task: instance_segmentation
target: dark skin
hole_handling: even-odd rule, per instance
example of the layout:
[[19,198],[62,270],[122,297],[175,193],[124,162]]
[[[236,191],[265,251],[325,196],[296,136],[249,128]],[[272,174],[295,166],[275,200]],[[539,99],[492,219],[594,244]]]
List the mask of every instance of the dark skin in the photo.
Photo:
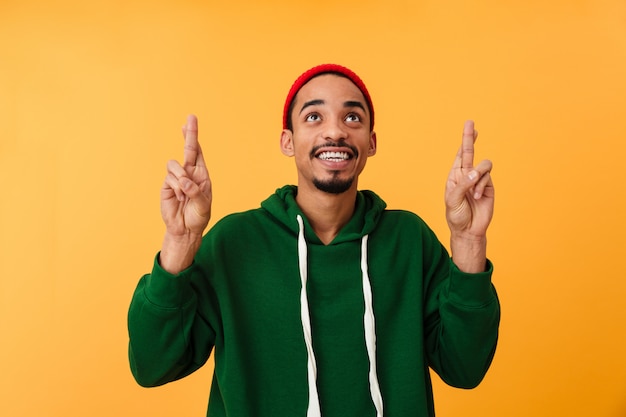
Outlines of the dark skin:
[[[369,114],[363,104],[361,111],[346,111],[346,102],[353,101],[365,102],[361,94],[358,99],[349,85],[339,88],[331,76],[316,77],[317,83],[303,86],[296,99],[306,103],[324,97],[323,103],[316,102],[318,115],[313,118],[294,118],[292,130],[284,130],[281,135],[281,148],[286,155],[295,157],[299,175],[297,201],[321,240],[326,243],[330,242],[352,215],[357,188],[357,181],[344,193],[337,195],[322,192],[312,186],[312,175],[324,176],[324,167],[333,162],[310,159],[310,148],[323,140],[333,140],[342,137],[360,150],[361,159],[336,162],[339,172],[358,177],[368,157],[375,154],[376,140],[375,133],[369,130]],[[211,182],[198,139],[198,121],[194,115],[188,117],[183,133],[185,140],[183,165],[173,160],[167,163],[167,173],[161,192],[161,210],[166,229],[159,263],[166,271],[175,274],[190,266],[201,242],[202,236],[210,220],[212,196]],[[474,165],[474,147],[477,136],[473,121],[467,121],[464,126],[461,144],[447,179],[445,191],[446,220],[450,230],[450,243],[452,259],[460,270],[470,273],[483,272],[486,264],[486,232],[493,215],[494,205],[494,189],[491,177],[492,162],[486,159]],[[302,151],[296,151],[298,139],[303,145]]]

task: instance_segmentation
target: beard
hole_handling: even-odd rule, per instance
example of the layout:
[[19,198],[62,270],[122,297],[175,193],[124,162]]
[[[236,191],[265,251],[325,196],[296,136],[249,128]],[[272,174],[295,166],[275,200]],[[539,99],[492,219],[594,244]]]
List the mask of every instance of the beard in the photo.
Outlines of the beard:
[[[314,186],[321,191],[332,194],[340,194],[350,189],[354,180],[354,176],[347,179],[342,179],[338,178],[339,172],[335,170],[331,179],[327,180],[322,180],[315,178],[313,181]],[[310,153],[311,160],[314,158],[318,150],[325,147],[349,147],[353,153],[353,157],[358,157],[359,153],[357,148],[348,144],[343,139],[336,143],[332,142],[319,145],[313,148]]]
[[326,180],[314,179],[313,183],[318,190],[328,193],[333,194],[340,194],[345,192],[350,189],[354,180],[354,176],[347,179],[342,179],[338,178],[338,173],[334,171],[332,179]]

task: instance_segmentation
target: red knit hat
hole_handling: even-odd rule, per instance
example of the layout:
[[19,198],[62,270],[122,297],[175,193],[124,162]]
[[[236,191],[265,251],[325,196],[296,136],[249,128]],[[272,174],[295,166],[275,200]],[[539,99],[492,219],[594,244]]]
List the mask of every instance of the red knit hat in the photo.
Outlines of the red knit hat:
[[288,129],[288,121],[290,116],[289,111],[290,106],[296,95],[301,88],[305,84],[313,78],[319,75],[330,73],[339,74],[346,77],[358,87],[364,96],[370,113],[370,130],[373,130],[374,122],[374,110],[371,98],[365,85],[358,75],[349,69],[340,65],[334,64],[323,64],[314,67],[308,70],[298,77],[290,89],[285,102],[283,116],[283,129]]

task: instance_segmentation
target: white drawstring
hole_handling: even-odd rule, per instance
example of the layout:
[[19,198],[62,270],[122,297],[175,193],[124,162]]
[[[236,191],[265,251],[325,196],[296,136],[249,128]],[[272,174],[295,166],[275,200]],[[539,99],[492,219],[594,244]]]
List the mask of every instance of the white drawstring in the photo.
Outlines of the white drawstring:
[[298,248],[300,276],[302,285],[300,298],[301,304],[301,320],[307,352],[308,385],[309,391],[309,399],[307,413],[307,417],[321,417],[321,414],[317,389],[316,384],[316,373],[317,373],[315,356],[313,351],[311,331],[310,317],[306,287],[308,274],[307,271],[307,248],[304,233],[304,227],[302,218],[298,214],[297,219],[299,225]]
[[[312,344],[312,340],[309,308],[306,287],[308,274],[307,257],[307,248],[302,217],[297,214],[297,219],[299,226],[298,245],[299,267],[302,287],[300,299],[301,303],[301,320],[307,352],[307,360],[309,399],[307,417],[321,417],[319,398],[316,383],[317,366]],[[364,300],[365,304],[364,325],[366,344],[370,365],[369,376],[370,394],[377,412],[377,417],[383,417],[383,404],[377,375],[376,356],[376,341],[375,322],[373,310],[371,285],[369,278],[367,260],[367,250],[368,234],[362,237],[361,256],[361,264]]]
[[372,295],[371,286],[368,273],[367,254],[367,250],[368,234],[362,237],[361,258],[361,263],[364,299],[365,303],[364,326],[367,349],[370,365],[369,376],[369,380],[371,397],[377,412],[378,417],[383,417],[383,404],[377,374],[376,349],[376,338],[375,323],[372,300]]

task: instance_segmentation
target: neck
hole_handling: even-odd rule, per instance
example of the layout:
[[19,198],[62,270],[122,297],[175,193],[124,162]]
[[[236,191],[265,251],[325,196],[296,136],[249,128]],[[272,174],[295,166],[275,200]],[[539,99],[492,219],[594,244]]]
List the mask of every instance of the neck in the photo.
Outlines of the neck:
[[356,199],[356,185],[345,192],[340,194],[331,194],[315,189],[303,188],[299,186],[296,201],[311,225],[315,233],[324,244],[329,244],[337,235],[343,226],[348,223],[354,212]]

